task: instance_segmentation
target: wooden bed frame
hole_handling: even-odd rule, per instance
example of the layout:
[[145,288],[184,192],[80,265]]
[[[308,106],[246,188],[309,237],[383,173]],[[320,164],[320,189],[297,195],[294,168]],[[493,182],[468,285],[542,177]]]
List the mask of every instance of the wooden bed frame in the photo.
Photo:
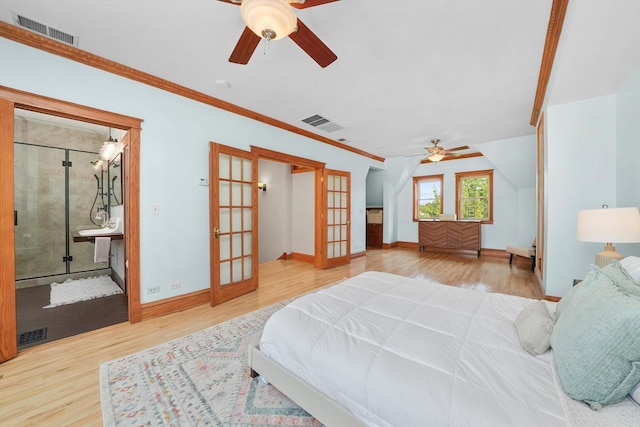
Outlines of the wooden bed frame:
[[351,426],[366,427],[366,424],[341,405],[337,403],[308,383],[293,374],[261,353],[258,346],[249,346],[248,363],[252,371],[252,377],[261,375],[280,391],[296,403],[315,418],[327,426]]

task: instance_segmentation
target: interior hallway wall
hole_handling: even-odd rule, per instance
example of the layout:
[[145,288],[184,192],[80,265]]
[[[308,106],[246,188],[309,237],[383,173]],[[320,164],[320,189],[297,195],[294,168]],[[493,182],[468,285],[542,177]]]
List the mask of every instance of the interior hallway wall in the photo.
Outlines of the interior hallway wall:
[[266,184],[267,191],[258,191],[259,223],[259,262],[262,263],[275,260],[283,254],[291,252],[291,169],[290,164],[260,159],[258,167],[258,181]]

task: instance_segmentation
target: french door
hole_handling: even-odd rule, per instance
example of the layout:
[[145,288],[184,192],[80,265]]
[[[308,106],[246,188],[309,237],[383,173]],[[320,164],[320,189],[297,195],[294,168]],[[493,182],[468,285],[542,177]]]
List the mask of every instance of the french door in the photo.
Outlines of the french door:
[[258,226],[257,203],[257,162],[255,154],[211,142],[210,147],[209,162],[210,234],[211,306],[216,305],[254,290],[258,287]]
[[322,181],[324,182],[323,189],[323,224],[321,241],[325,246],[323,251],[322,264],[322,268],[329,268],[349,264],[350,260],[350,172],[325,169],[323,175]]

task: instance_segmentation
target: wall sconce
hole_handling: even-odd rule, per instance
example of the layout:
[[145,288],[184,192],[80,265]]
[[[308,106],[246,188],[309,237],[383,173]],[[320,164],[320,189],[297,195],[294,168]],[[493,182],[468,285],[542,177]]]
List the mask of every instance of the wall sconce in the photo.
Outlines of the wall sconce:
[[97,159],[91,162],[91,163],[93,166],[94,170],[98,171],[102,171],[106,170],[107,164],[106,166],[106,162],[100,159]]
[[258,189],[266,192],[267,191],[267,187],[266,183],[260,182],[258,182],[257,187],[258,185]]

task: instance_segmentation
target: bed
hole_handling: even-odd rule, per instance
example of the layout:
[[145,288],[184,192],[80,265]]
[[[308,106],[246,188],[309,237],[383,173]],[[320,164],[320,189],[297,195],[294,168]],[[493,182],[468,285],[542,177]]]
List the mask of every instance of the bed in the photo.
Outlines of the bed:
[[[380,272],[367,272],[295,300],[270,318],[265,326],[259,346],[250,349],[249,362],[251,368],[327,426],[363,425],[380,426],[566,426],[640,425],[640,407],[630,397],[596,411],[566,395],[559,380],[552,350],[533,355],[525,351],[514,323],[533,300],[509,295],[490,293],[442,285],[431,281]],[[549,303],[550,313],[554,311],[553,303]]]

